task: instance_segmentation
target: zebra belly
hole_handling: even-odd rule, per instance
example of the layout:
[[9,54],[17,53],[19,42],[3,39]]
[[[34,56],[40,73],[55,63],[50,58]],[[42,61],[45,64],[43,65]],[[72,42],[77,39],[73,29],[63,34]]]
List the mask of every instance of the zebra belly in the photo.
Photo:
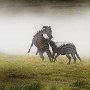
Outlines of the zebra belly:
[[58,52],[62,55],[64,55],[72,53],[74,50],[73,46],[71,45],[66,45],[62,46],[61,48],[59,48]]

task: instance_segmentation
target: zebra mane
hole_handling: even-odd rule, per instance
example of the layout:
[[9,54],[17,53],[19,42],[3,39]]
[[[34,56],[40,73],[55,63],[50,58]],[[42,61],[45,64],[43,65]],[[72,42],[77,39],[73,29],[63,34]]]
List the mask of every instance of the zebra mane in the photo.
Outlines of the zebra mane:
[[52,48],[55,48],[56,46],[55,42],[51,40],[49,40],[49,43]]
[[41,32],[43,31],[41,30],[37,31],[38,32],[34,35],[37,35]]

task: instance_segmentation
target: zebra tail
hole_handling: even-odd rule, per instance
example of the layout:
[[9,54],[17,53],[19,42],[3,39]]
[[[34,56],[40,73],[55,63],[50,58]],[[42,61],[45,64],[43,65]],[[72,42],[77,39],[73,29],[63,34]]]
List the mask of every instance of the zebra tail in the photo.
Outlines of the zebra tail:
[[81,59],[76,50],[76,53],[75,53],[78,59],[81,61]]
[[28,54],[30,52],[31,48],[33,45],[33,40],[30,47],[29,51],[28,49]]

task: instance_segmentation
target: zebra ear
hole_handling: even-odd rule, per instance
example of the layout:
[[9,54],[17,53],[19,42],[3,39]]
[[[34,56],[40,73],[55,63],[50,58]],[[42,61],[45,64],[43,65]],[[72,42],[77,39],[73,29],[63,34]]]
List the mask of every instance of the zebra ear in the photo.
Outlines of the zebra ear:
[[45,26],[42,27],[45,28]]
[[45,27],[41,28],[44,30],[45,30]]

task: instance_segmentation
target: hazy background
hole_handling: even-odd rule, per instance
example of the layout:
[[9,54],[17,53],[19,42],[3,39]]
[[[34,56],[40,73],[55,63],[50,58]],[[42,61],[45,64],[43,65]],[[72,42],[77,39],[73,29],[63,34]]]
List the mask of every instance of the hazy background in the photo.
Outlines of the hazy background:
[[[23,54],[27,54],[27,52],[29,48],[32,41],[32,38],[35,33],[42,28],[43,25],[50,25],[52,29],[53,33],[53,39],[51,40],[62,42],[70,42],[74,43],[77,48],[78,53],[82,56],[86,56],[89,57],[90,53],[90,13],[89,0],[82,0],[82,3],[81,0],[60,0],[61,2],[58,3],[59,0],[43,0],[43,2],[42,2],[39,0],[25,0],[14,0],[12,3],[10,0],[3,2],[3,0],[0,0],[1,4],[0,2],[0,51],[1,53],[18,54],[22,55]],[[30,55],[35,54],[36,50],[36,48],[34,45],[33,48],[31,50]],[[33,2],[36,1],[38,2]]]

